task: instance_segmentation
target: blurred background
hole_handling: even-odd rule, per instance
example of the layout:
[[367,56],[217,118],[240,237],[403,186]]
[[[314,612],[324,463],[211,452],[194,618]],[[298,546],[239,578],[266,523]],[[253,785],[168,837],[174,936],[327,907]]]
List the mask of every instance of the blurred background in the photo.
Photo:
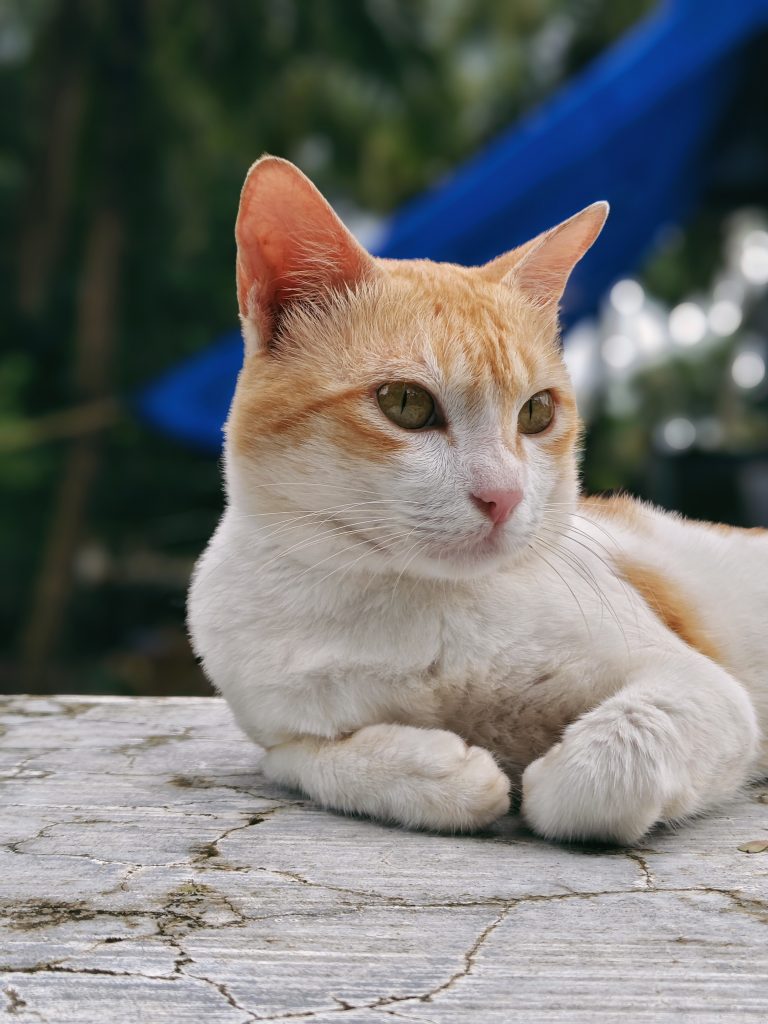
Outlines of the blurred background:
[[584,472],[588,490],[625,489],[690,515],[745,525],[768,525],[768,84],[768,4],[762,0],[666,0],[227,0],[1,0],[0,5],[0,222],[2,229],[0,392],[0,691],[189,694],[211,692],[187,647],[183,598],[191,567],[220,513],[219,432],[237,368],[233,227],[240,187],[249,164],[265,150],[290,158],[310,175],[365,244],[382,254],[482,262],[598,198],[609,197],[614,211],[604,240],[579,269],[565,307],[564,345],[588,428]]

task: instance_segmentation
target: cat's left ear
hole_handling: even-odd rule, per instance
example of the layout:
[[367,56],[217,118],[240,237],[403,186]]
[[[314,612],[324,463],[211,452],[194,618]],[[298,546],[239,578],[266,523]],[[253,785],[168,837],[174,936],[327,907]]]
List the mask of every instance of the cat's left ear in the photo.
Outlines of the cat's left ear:
[[499,257],[482,268],[483,275],[521,290],[536,306],[545,307],[559,303],[573,269],[596,240],[604,225],[609,211],[609,203],[600,200],[515,250]]

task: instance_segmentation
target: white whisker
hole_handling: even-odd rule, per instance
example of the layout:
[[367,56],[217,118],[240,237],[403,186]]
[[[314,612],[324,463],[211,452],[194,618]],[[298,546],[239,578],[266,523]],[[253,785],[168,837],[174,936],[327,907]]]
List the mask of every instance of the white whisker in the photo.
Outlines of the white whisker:
[[[363,543],[371,543],[364,540],[348,547],[339,552],[335,552],[317,562],[312,566],[297,577],[296,581],[300,580],[320,565],[334,557],[338,557],[358,547]],[[340,566],[328,573],[318,580],[310,587],[310,591],[314,589],[337,572],[343,570],[347,571],[372,552],[366,551],[350,563]],[[395,535],[394,540],[397,540],[400,535]]]
[[561,580],[571,594],[578,608],[584,621],[585,627],[591,641],[592,635],[587,618],[575,592],[562,575],[541,553],[535,545],[535,542],[531,542],[529,545],[534,552]]
[[[351,530],[370,524],[382,522],[399,522],[398,517],[390,515],[385,516],[358,518],[346,522],[328,515],[313,520],[301,517],[299,521],[292,521],[278,527],[273,530],[259,535],[260,539],[269,542],[273,541],[276,537],[305,528],[310,529],[317,527],[316,539],[320,539],[331,535],[334,530],[347,528]],[[329,524],[333,530],[328,529]]]

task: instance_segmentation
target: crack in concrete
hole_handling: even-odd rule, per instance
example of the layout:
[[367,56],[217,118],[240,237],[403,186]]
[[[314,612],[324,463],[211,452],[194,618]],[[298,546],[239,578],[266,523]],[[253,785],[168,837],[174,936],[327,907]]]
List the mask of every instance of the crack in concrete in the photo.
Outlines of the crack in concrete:
[[2,990],[8,1001],[4,1012],[9,1015],[16,1015],[21,1012],[27,1019],[30,1014],[43,1024],[47,1021],[38,1011],[30,1009],[27,1002],[18,991],[13,986],[9,985]]
[[[191,882],[168,893],[160,910],[135,913],[110,910],[101,911],[81,905],[68,905],[65,913],[48,918],[45,925],[73,919],[83,920],[98,917],[110,917],[152,920],[156,929],[155,935],[174,953],[173,974],[148,974],[138,971],[124,971],[111,968],[68,966],[63,962],[74,956],[83,956],[108,942],[120,942],[135,938],[151,938],[152,935],[116,937],[108,937],[69,956],[28,966],[0,965],[0,974],[53,974],[96,975],[115,977],[140,977],[149,980],[173,981],[181,976],[209,985],[235,1009],[246,1014],[248,1021],[258,1020],[257,1016],[237,1003],[224,983],[194,973],[187,968],[195,962],[182,945],[182,936],[196,929],[218,930],[241,926],[247,923],[247,918],[222,894],[202,884]],[[212,905],[225,907],[232,916],[228,920],[215,923],[205,920],[204,915]],[[40,907],[35,907],[34,912],[39,913]]]
[[[359,890],[327,883],[313,881],[297,872],[274,868],[257,867],[249,869],[260,873],[267,874],[280,878],[286,879],[308,887],[339,893],[357,898],[372,899],[384,902],[389,905],[401,907],[423,907],[425,904],[413,904],[403,897],[385,894],[370,890]],[[459,904],[465,906],[470,904]]]
[[191,979],[197,980],[210,986],[222,996],[231,1007],[243,1013],[247,1014],[246,1021],[258,1021],[263,1020],[257,1014],[240,1005],[223,982],[218,982],[201,975],[197,975],[183,969],[180,974]]
[[122,754],[134,755],[142,751],[152,749],[179,741],[184,741],[192,737],[194,731],[193,727],[189,726],[176,733],[150,733],[143,738],[134,742],[128,742],[117,747],[111,748],[115,753]]
[[[56,774],[54,770],[40,769],[27,769],[21,768],[10,775],[0,776],[0,785],[18,781],[28,782],[37,781],[42,781],[52,777]],[[20,806],[27,806],[23,804]]]
[[193,727],[189,726],[176,733],[150,733],[143,738],[135,742],[129,742],[113,748],[108,748],[114,753],[127,758],[127,765],[129,769],[135,768],[136,759],[142,752],[192,738],[194,731]]
[[27,1006],[26,1002],[12,986],[8,986],[2,991],[9,1001],[5,1012],[9,1014],[16,1014]]
[[[616,895],[628,895],[637,893],[638,889],[623,889],[543,894],[527,894],[517,897],[490,897],[479,899],[425,902],[416,903],[401,896],[386,894],[372,890],[360,890],[309,879],[299,873],[282,869],[261,867],[254,867],[249,870],[291,880],[308,887],[349,895],[357,899],[376,900],[390,906],[414,909],[455,909],[469,907],[494,906],[511,906],[517,903]],[[671,889],[652,889],[653,876],[645,865],[644,873],[648,883],[643,891],[672,892],[678,891]],[[679,891],[692,891],[687,889]]]
[[[243,824],[232,826],[225,830],[212,841],[200,844],[191,850],[195,855],[190,863],[194,866],[199,865],[203,862],[222,856],[219,845],[231,835],[262,823],[272,815],[285,809],[285,805],[279,805],[260,812],[249,815],[248,820]],[[217,870],[227,870],[231,871],[246,870],[252,870],[247,866],[240,867],[229,865],[223,866],[216,866]]]
[[[191,928],[208,928],[212,930],[241,926],[253,921],[285,917],[314,917],[327,915],[326,909],[315,913],[303,911],[281,912],[251,916],[241,911],[223,894],[202,882],[191,881],[167,893],[164,903],[157,909],[129,910],[96,908],[83,901],[68,902],[34,901],[6,908],[9,927],[24,930],[52,927],[69,922],[106,918],[125,919],[138,924],[144,919],[160,922],[167,918]],[[542,894],[531,893],[513,897],[490,897],[468,900],[411,901],[403,897],[362,890],[355,890],[308,880],[296,873],[264,868],[254,870],[330,892],[340,892],[355,898],[355,902],[344,909],[365,909],[367,899],[395,908],[416,911],[430,909],[460,910],[465,908],[498,907],[507,910],[523,904],[661,894],[680,895],[710,894],[724,896],[740,909],[754,916],[768,915],[768,903],[744,896],[737,890],[709,886],[664,887],[649,889],[624,888]],[[204,905],[227,909],[237,922],[212,923],[191,912]],[[6,966],[0,970],[12,970]]]
[[768,902],[755,898],[744,897],[741,893],[736,890],[731,890],[721,889],[716,891],[727,897],[732,901],[734,910],[748,915],[758,920],[764,924],[768,924]]
[[[99,858],[87,853],[48,853],[35,850],[29,851],[21,848],[40,839],[51,839],[51,830],[73,825],[104,824],[120,825],[106,819],[74,820],[51,822],[43,826],[34,834],[10,843],[0,844],[4,848],[17,855],[44,858],[85,860],[101,866],[121,865],[128,869],[125,881],[132,873],[145,868],[168,868],[194,866],[202,866],[201,862],[220,856],[218,845],[234,833],[262,823],[274,814],[287,809],[290,805],[280,804],[249,815],[245,823],[229,827],[211,841],[200,844],[191,851],[194,855],[190,861],[156,862],[138,864],[132,861]],[[234,871],[251,870],[250,867],[223,866],[216,866],[217,870],[229,870]],[[221,817],[214,814],[200,814],[201,817]]]
[[[202,883],[189,882],[167,893],[161,906],[155,909],[136,910],[105,909],[94,907],[84,901],[66,902],[34,901],[8,908],[7,923],[11,929],[29,931],[54,927],[71,922],[101,919],[120,919],[138,927],[144,921],[154,921],[158,935],[164,938],[171,934],[171,926],[177,926],[187,931],[202,928],[217,930],[244,925],[249,919],[220,892]],[[222,922],[212,922],[204,919],[202,914],[223,907],[228,911],[232,918]],[[12,966],[0,965],[0,971],[12,971]]]
[[28,765],[41,757],[45,756],[45,753],[36,752],[23,758],[14,765],[11,771],[0,775],[0,785],[17,780],[28,781],[32,779],[45,779],[50,777],[56,773],[52,770],[44,769],[34,769],[27,773],[24,772]]
[[385,1014],[400,1019],[418,1022],[418,1024],[439,1024],[433,1018],[421,1016],[417,1017],[412,1016],[393,1009],[382,1008],[381,1011]]
[[625,851],[625,856],[639,866],[643,874],[644,887],[649,890],[653,889],[655,884],[655,879],[643,854],[649,851],[631,850]]
[[86,713],[93,709],[96,705],[92,703],[74,700],[68,700],[56,699],[55,703],[60,713],[69,718],[74,718]]
[[[218,930],[228,927],[240,927],[246,925],[249,919],[222,893],[206,884],[191,881],[185,883],[168,893],[163,911],[169,915],[184,923],[187,931],[197,928],[210,928]],[[204,915],[212,911],[217,913],[222,907],[231,914],[234,921],[211,923],[205,919]]]
[[83,967],[68,967],[58,962],[47,962],[26,967],[0,967],[0,973],[31,975],[40,974],[60,974],[93,975],[117,977],[138,977],[150,980],[173,980],[167,975],[152,975],[134,971],[123,971],[107,968]]
[[144,865],[131,864],[127,869],[124,876],[119,883],[114,889],[105,891],[104,895],[109,895],[110,893],[123,892],[128,892],[129,890],[128,884],[134,876],[144,870],[148,866]]
[[[426,992],[399,996],[384,996],[370,1002],[353,1004],[332,995],[337,1005],[316,1010],[298,1011],[258,1018],[265,1022],[292,1019],[303,1019],[310,1020],[320,1014],[367,1010],[378,1010],[395,1015],[395,1011],[388,1010],[393,1004],[412,1003],[428,1003],[471,974],[480,953],[487,940],[517,906],[529,903],[579,899],[590,899],[619,895],[629,895],[670,893],[676,895],[701,893],[722,896],[732,900],[735,909],[758,918],[761,922],[768,923],[768,904],[760,900],[745,898],[738,891],[702,886],[679,888],[612,890],[542,895],[530,895],[502,901],[502,910],[480,933],[464,955],[464,966],[447,979]],[[407,904],[412,909],[491,905],[491,901],[470,903]],[[420,1022],[427,1022],[427,1018],[419,1017]]]
[[[194,959],[185,948],[182,941],[184,934],[196,928],[211,928],[210,924],[194,917],[180,915],[173,908],[174,904],[182,900],[193,900],[210,898],[212,893],[238,919],[235,927],[243,925],[248,921],[226,897],[207,886],[190,882],[180,889],[168,894],[171,898],[164,908],[168,916],[166,920],[158,922],[158,932],[176,954],[174,961],[173,977],[184,977],[210,986],[233,1008],[248,1015],[246,1021],[258,1021],[258,1016],[241,1006],[230,992],[224,982],[219,982],[188,970],[189,965],[194,965]],[[182,919],[188,927],[179,934],[173,934],[169,927]],[[216,930],[233,926],[232,922],[228,921],[212,927]]]
[[29,852],[18,848],[24,845],[35,841],[42,838],[51,838],[47,834],[49,830],[65,823],[59,822],[51,822],[40,827],[33,835],[8,843],[2,844],[4,848],[15,855],[24,856],[41,856],[35,852],[27,853]]
[[[506,918],[514,908],[515,904],[511,904],[502,909],[495,919],[488,924],[479,934],[469,949],[463,954],[465,962],[463,968],[456,972],[444,982],[424,994],[415,997],[420,1002],[430,1002],[434,997],[447,990],[460,981],[472,974],[477,958],[486,942],[496,929]],[[407,997],[390,999],[393,1002],[407,1001]],[[380,1005],[386,1005],[385,1001]],[[374,1004],[371,1008],[376,1008]]]
[[[472,974],[480,954],[491,935],[517,907],[524,904],[578,899],[585,900],[623,895],[690,894],[710,894],[722,896],[731,902],[733,909],[768,924],[768,904],[762,900],[746,897],[737,890],[702,886],[681,888],[604,890],[576,893],[530,894],[510,899],[491,898],[479,901],[414,903],[356,890],[341,890],[353,895],[383,900],[387,904],[401,909],[454,908],[482,906],[498,906],[499,912],[482,930],[463,954],[463,965],[446,979],[424,992],[396,996],[388,995],[363,1003],[352,1003],[334,996],[335,1006],[314,1010],[297,1011],[263,1017],[238,1002],[224,983],[193,972],[194,959],[184,947],[183,936],[197,929],[219,930],[247,925],[251,918],[239,911],[227,897],[202,883],[190,882],[180,888],[169,892],[160,910],[134,912],[130,911],[100,910],[81,904],[60,905],[53,909],[59,911],[42,923],[42,927],[72,919],[83,920],[98,917],[127,918],[139,922],[143,919],[154,921],[157,936],[175,953],[173,974],[150,974],[106,968],[68,966],[57,960],[24,967],[0,965],[0,974],[59,974],[102,975],[116,977],[140,977],[149,980],[170,980],[182,976],[210,986],[234,1009],[246,1015],[244,1021],[310,1020],[321,1013],[378,1010],[393,1016],[407,1017],[393,1008],[408,1003],[429,1003]],[[223,922],[209,922],[204,918],[211,906],[226,908],[233,917]],[[292,873],[279,872],[300,884],[308,884],[338,892],[338,887],[311,883]],[[97,944],[124,939],[108,937]],[[39,915],[41,907],[31,908]]]
[[[65,700],[42,695],[24,695],[20,697],[10,697],[0,700],[0,715],[13,715],[23,719],[28,718],[51,718],[61,715],[72,718],[91,710],[96,705],[93,703],[74,700]],[[51,710],[40,710],[33,705],[43,705],[47,704],[51,705]]]
[[286,801],[283,796],[268,795],[256,791],[253,786],[245,786],[227,782],[221,780],[229,777],[240,778],[239,775],[218,777],[175,775],[165,780],[168,784],[177,788],[202,790],[211,789],[225,789],[254,798],[274,802],[279,802],[282,807],[305,807],[312,804],[310,800],[300,799],[292,801]]
[[[383,996],[370,1002],[354,1004],[335,996],[330,996],[337,1005],[312,1011],[301,1011],[253,1018],[263,1022],[293,1019],[311,1019],[321,1013],[345,1013],[350,1011],[371,1010],[381,1010],[392,1015],[404,1016],[388,1009],[394,1004],[413,1003],[429,1003],[442,992],[446,991],[471,974],[482,948],[488,939],[514,908],[515,902],[501,908],[500,912],[477,936],[463,956],[463,966],[444,981],[423,993],[412,993],[400,996]],[[426,1018],[418,1018],[423,1022]]]

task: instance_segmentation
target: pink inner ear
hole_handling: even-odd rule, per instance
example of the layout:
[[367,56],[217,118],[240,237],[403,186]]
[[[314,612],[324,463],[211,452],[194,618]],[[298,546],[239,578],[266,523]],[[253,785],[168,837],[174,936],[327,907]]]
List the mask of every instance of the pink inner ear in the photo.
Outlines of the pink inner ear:
[[480,273],[487,279],[494,282],[499,282],[518,265],[525,256],[540,240],[540,236],[500,255],[479,268]]
[[608,203],[597,202],[526,244],[523,248],[522,258],[516,259],[508,273],[502,278],[505,282],[514,285],[529,296],[537,304],[543,306],[558,303],[575,266],[593,244],[602,229],[608,213]]
[[237,267],[237,287],[240,312],[245,317],[257,319],[259,328],[268,327],[279,307],[289,301],[316,298],[327,290],[351,285],[374,272],[374,259],[360,246],[313,184],[293,164],[273,157],[264,157],[252,167],[243,188],[235,233],[238,246]]

